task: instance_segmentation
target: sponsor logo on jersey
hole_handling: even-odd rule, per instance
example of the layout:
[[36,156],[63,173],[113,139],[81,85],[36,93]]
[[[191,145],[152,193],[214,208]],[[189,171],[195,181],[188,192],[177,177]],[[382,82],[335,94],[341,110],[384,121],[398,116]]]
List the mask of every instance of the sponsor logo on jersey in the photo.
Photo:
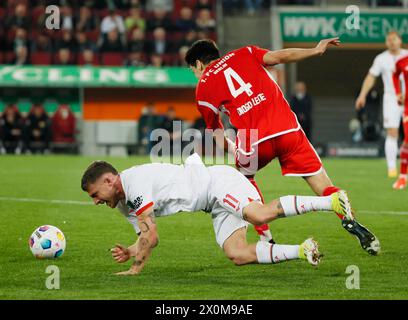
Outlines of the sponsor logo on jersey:
[[138,196],[132,203],[129,199],[127,202],[127,206],[133,209],[134,210],[135,210],[139,209],[143,202],[143,196]]

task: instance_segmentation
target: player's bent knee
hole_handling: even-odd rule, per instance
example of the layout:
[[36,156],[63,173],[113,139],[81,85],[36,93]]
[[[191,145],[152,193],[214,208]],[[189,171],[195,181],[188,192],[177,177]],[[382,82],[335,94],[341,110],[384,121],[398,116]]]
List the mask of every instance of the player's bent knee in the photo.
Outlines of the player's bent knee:
[[239,266],[244,265],[248,263],[248,260],[245,255],[242,254],[237,251],[233,252],[231,252],[228,254],[226,253],[228,258],[237,266]]

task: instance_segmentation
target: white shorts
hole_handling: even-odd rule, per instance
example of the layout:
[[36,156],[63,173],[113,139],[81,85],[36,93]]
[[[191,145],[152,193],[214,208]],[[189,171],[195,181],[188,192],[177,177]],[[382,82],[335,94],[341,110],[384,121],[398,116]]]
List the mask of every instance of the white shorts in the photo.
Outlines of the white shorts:
[[388,129],[389,128],[399,128],[401,119],[403,112],[403,106],[399,106],[397,102],[397,99],[395,94],[387,93],[385,93],[383,99],[383,124],[384,128]]
[[246,177],[237,170],[229,166],[214,166],[208,168],[211,176],[211,181],[209,195],[213,225],[217,243],[222,248],[225,241],[237,230],[248,226],[248,222],[242,219],[242,211],[250,202],[255,201],[261,202],[261,198],[257,190],[249,181]]

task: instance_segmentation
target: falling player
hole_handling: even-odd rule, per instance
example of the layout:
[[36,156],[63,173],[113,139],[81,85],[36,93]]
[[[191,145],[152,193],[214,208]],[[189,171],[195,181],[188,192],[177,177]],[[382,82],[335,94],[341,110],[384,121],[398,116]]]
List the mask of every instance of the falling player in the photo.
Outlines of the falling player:
[[[266,68],[277,64],[294,62],[323,54],[330,45],[339,46],[339,38],[321,40],[316,47],[311,49],[288,49],[271,51],[254,46],[248,46],[232,51],[221,57],[215,43],[211,40],[200,40],[194,43],[186,54],[186,61],[199,80],[196,90],[197,106],[207,124],[207,128],[213,129],[216,142],[227,147],[232,144],[224,137],[223,128],[218,114],[222,111],[229,115],[231,124],[238,129],[236,143],[233,147],[236,155],[236,165],[258,190],[254,177],[255,173],[277,157],[280,163],[283,175],[303,177],[315,193],[320,196],[327,196],[341,189],[333,185],[322,165],[320,158],[308,140],[278,85],[270,75]],[[369,248],[376,238],[369,230],[357,222],[354,217],[348,218],[339,213],[344,228],[358,238],[363,249]],[[265,237],[270,235],[268,225],[257,227],[257,232]]]
[[367,95],[374,85],[377,77],[381,75],[384,87],[383,104],[383,125],[386,130],[385,151],[389,177],[394,179],[397,175],[398,135],[402,112],[402,108],[398,104],[392,81],[392,75],[395,68],[395,64],[397,60],[408,53],[408,50],[401,49],[402,43],[401,35],[394,31],[390,31],[386,37],[386,44],[387,50],[375,57],[374,62],[365,78],[359,95],[355,103],[356,110],[358,110],[364,107],[366,103],[366,99]]
[[[265,241],[249,244],[246,240],[246,231],[248,223],[259,225],[280,218],[300,215],[312,211],[331,211],[340,212],[348,217],[352,213],[344,190],[325,197],[293,196],[284,196],[265,205],[261,202],[261,198],[255,187],[236,169],[225,165],[206,167],[198,155],[194,154],[186,159],[184,165],[154,163],[136,166],[126,170],[119,174],[113,166],[103,161],[96,161],[89,166],[83,175],[81,182],[81,188],[88,193],[96,205],[105,204],[112,208],[118,208],[134,226],[139,236],[136,243],[127,248],[118,244],[111,252],[117,262],[122,263],[134,257],[134,262],[129,270],[118,274],[127,275],[138,274],[143,268],[153,249],[158,243],[158,238],[155,217],[166,216],[182,211],[192,212],[201,210],[211,213],[216,240],[228,258],[238,265],[253,263],[275,263],[296,259],[304,259],[314,266],[318,264],[321,258],[317,242],[310,238],[299,245],[288,245],[272,244]],[[379,247],[371,249],[378,251]]]
[[[397,94],[397,100],[400,105],[404,105],[404,101],[405,99],[405,106],[403,114],[404,140],[400,150],[400,173],[399,177],[395,183],[393,184],[393,188],[398,190],[406,188],[407,184],[407,178],[408,156],[408,94],[408,54],[398,60],[396,64],[395,71],[393,74],[393,82],[396,94]],[[400,78],[401,73],[403,74],[405,85],[405,91],[406,95],[404,99],[401,89]]]

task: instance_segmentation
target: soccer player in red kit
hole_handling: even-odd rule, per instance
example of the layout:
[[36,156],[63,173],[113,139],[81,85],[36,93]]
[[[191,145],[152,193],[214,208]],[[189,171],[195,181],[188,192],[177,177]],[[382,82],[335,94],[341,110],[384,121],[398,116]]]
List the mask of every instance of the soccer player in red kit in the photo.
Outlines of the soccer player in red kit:
[[[403,105],[405,100],[405,104],[403,116],[404,140],[400,150],[400,175],[397,181],[393,185],[393,189],[402,189],[406,188],[407,184],[407,178],[408,156],[408,94],[408,55],[403,57],[396,62],[396,66],[395,71],[393,74],[393,81],[397,96],[398,102],[401,105]],[[402,95],[400,81],[400,76],[402,72],[405,84],[405,99],[404,99]]]
[[[271,51],[254,46],[246,46],[228,53],[221,57],[214,40],[200,40],[194,43],[187,52],[185,60],[199,80],[196,89],[196,100],[198,109],[205,120],[208,129],[213,129],[216,144],[223,143],[224,148],[232,144],[224,136],[222,124],[219,117],[220,112],[227,113],[231,123],[237,130],[236,142],[233,148],[235,154],[237,167],[251,182],[259,190],[254,179],[256,172],[277,157],[280,163],[283,175],[303,177],[317,195],[329,195],[340,190],[332,184],[323,167],[319,157],[306,137],[282,92],[266,68],[281,63],[296,62],[310,57],[322,55],[329,45],[339,46],[339,38],[324,39],[313,49],[287,49]],[[372,254],[377,254],[378,239],[366,228],[356,221],[352,211],[346,216],[338,214],[345,229],[358,238],[363,249]],[[273,242],[269,229],[267,225],[255,229],[262,238]]]

